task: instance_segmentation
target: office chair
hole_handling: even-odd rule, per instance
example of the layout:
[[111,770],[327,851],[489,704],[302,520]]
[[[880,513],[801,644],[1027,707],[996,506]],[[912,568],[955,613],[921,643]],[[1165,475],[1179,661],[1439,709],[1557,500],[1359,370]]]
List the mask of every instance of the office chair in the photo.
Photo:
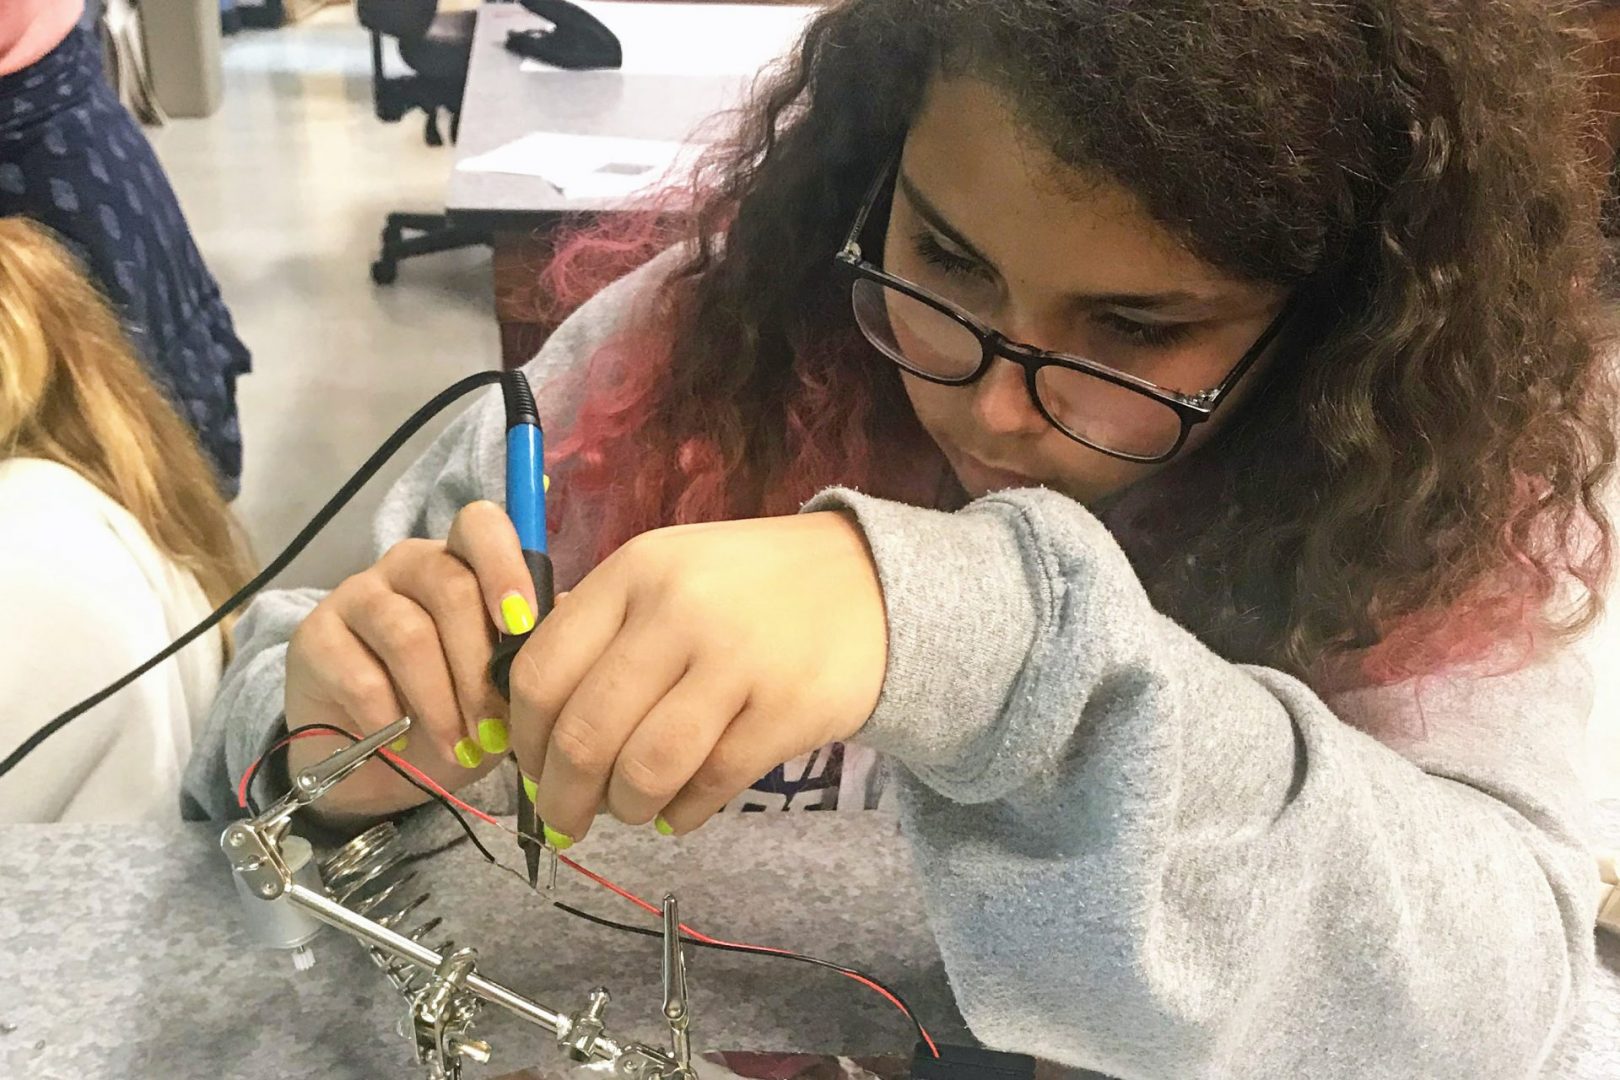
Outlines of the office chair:
[[[440,110],[448,113],[451,142],[458,136],[460,108],[470,59],[476,13],[468,10],[437,14],[437,0],[356,0],[357,20],[371,33],[374,106],[377,118],[393,124],[416,108],[426,112],[424,137],[429,146],[444,145],[439,123]],[[383,286],[396,280],[398,262],[406,258],[490,243],[488,231],[452,226],[444,213],[390,212],[382,233],[381,255],[370,266],[372,281]],[[383,38],[394,38],[401,58],[412,72],[399,77],[385,74]]]

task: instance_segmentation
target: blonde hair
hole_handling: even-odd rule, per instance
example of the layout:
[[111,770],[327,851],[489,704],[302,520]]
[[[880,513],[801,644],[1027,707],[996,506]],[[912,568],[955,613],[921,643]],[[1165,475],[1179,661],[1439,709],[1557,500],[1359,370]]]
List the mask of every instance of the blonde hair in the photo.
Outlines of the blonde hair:
[[69,253],[45,230],[22,218],[0,218],[0,458],[25,457],[55,461],[78,472],[130,513],[162,552],[193,573],[211,604],[218,605],[238,589],[250,574],[246,547],[192,433],[143,370],[111,309]]

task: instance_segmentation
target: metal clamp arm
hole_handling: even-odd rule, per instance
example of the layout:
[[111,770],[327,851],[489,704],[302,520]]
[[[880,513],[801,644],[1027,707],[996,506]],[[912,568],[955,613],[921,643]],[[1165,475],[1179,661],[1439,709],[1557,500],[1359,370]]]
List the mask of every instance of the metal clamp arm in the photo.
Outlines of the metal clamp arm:
[[663,945],[662,966],[663,988],[663,1012],[671,1033],[671,1049],[677,1076],[683,1078],[692,1076],[689,1030],[690,1018],[684,953],[681,946],[678,901],[672,893],[663,896]]
[[411,1020],[417,1042],[418,1060],[434,1078],[459,1076],[461,1058],[484,1060],[489,1046],[472,1038],[470,1029],[479,1001],[496,1005],[550,1032],[574,1060],[610,1062],[626,1080],[696,1080],[690,1060],[685,970],[675,897],[664,897],[664,1014],[671,1031],[672,1053],[639,1043],[620,1044],[606,1036],[603,1015],[609,999],[606,990],[594,990],[586,1007],[571,1016],[554,1011],[476,972],[474,951],[465,948],[447,956],[343,904],[324,889],[301,884],[290,871],[280,848],[292,813],[314,802],[409,728],[410,718],[404,718],[299,772],[288,794],[259,816],[227,826],[220,841],[234,871],[254,895],[268,901],[282,897],[313,918],[348,934],[375,951],[433,974],[432,981],[413,996]]
[[351,774],[382,748],[404,736],[412,724],[410,716],[404,716],[393,723],[341,749],[322,761],[306,768],[293,778],[291,789],[282,802],[292,802],[294,809],[310,805]]

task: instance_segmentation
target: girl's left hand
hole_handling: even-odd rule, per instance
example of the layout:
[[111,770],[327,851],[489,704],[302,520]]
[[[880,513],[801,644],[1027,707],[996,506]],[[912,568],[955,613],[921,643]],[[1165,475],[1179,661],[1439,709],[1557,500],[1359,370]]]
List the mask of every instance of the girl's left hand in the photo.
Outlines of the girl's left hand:
[[587,833],[600,806],[631,825],[660,818],[676,833],[693,830],[779,763],[856,733],[875,709],[887,665],[887,632],[881,588],[862,532],[845,513],[827,513],[667,528],[634,538],[586,577],[539,626],[511,666],[511,741],[520,769],[537,782],[536,809],[548,827],[576,841]]

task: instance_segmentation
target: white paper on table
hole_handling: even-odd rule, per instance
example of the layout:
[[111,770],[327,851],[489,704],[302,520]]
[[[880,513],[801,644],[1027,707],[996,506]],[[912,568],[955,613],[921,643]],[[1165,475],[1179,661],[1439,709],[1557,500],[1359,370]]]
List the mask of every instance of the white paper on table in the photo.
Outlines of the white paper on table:
[[689,172],[707,144],[604,136],[534,132],[483,154],[463,160],[456,166],[461,171],[502,173],[538,177],[552,184],[564,197],[573,199],[626,197],[655,187],[660,181]]

